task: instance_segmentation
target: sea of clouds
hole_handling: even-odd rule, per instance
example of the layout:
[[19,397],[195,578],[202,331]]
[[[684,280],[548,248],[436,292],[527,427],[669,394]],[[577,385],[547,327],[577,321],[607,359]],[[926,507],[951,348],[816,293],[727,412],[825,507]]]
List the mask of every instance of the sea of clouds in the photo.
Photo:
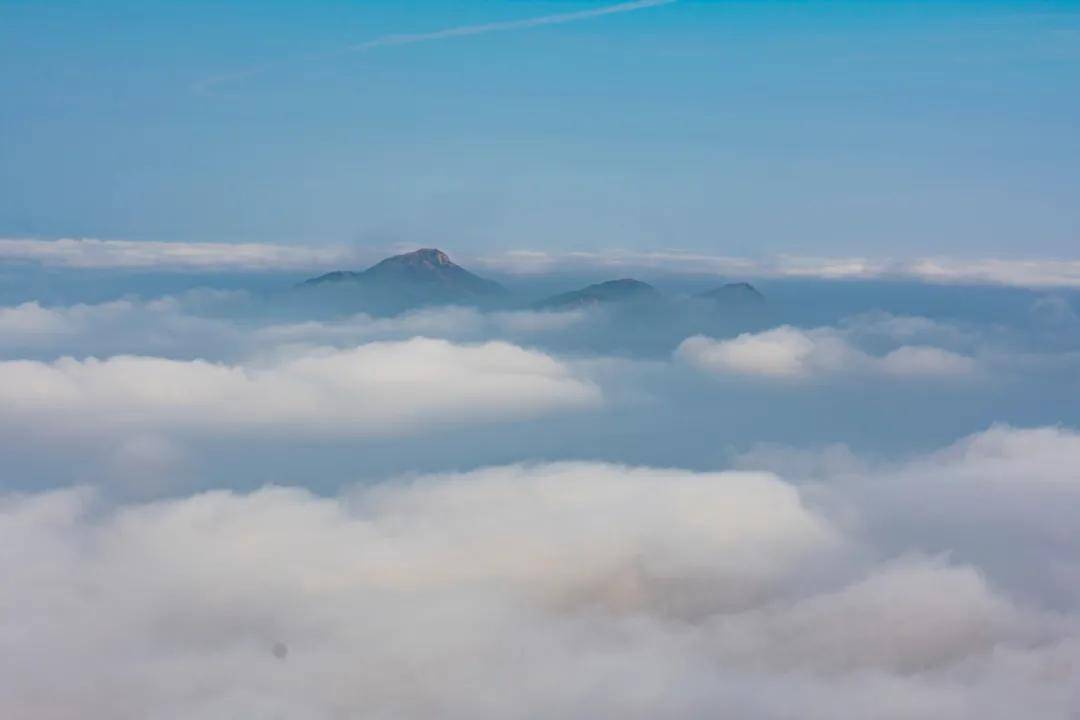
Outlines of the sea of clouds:
[[260,294],[214,281],[213,288],[52,301],[27,290],[0,311],[0,715],[16,718],[806,718],[1075,718],[1080,703],[1080,349],[1076,297],[1066,292],[1003,291],[983,305],[939,303],[916,286],[898,307],[888,286],[862,288],[858,303],[829,285],[775,289],[773,323],[731,333],[676,333],[602,308],[557,312],[427,308],[392,317],[351,314],[310,317],[265,308]]

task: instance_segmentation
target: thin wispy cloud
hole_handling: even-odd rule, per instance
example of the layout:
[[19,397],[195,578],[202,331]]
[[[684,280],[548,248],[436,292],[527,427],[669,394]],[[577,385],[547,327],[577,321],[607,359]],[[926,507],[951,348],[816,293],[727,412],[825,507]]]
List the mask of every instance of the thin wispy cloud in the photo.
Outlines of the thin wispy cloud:
[[388,35],[352,46],[351,51],[364,51],[384,47],[414,44],[461,37],[563,24],[649,8],[672,4],[678,0],[638,0],[586,10],[549,15],[518,20],[455,27],[424,33]]
[[[339,52],[355,53],[376,50],[382,48],[415,44],[486,34],[565,24],[673,4],[679,0],[632,0],[634,1],[602,6],[587,10],[553,14],[516,20],[451,27],[422,33],[390,34],[352,45]],[[205,92],[212,88],[244,80],[280,67],[282,64],[270,64],[242,71],[215,76],[195,83],[192,88],[197,92]],[[326,55],[310,56],[308,60],[327,57]]]

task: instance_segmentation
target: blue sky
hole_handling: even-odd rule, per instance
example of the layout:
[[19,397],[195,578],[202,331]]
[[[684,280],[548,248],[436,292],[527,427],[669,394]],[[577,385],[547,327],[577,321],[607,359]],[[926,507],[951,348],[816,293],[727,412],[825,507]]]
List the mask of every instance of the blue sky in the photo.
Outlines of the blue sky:
[[88,237],[141,240],[440,246],[466,253],[531,249],[554,251],[667,248],[750,256],[770,253],[985,257],[1076,257],[1080,206],[1080,2],[677,2],[561,23],[350,51],[351,47],[380,38],[587,11],[617,3],[485,0],[368,2],[95,2],[0,2],[0,237]]

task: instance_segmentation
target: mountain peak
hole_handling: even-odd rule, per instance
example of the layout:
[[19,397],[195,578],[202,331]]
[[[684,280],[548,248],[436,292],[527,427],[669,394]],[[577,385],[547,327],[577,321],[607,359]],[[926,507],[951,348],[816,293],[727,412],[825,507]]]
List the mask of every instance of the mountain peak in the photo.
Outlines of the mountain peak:
[[621,279],[606,281],[589,286],[585,289],[591,289],[596,290],[603,289],[620,293],[650,293],[655,292],[655,288],[645,282],[631,278],[623,278]]
[[479,277],[452,262],[446,253],[436,248],[425,248],[390,257],[361,272],[332,272],[304,282],[304,286],[329,286],[352,292],[372,308],[394,310],[429,305],[490,301],[504,295],[506,291],[497,283]]
[[590,285],[579,290],[557,295],[540,302],[537,306],[547,308],[562,308],[588,306],[612,302],[646,302],[658,300],[661,294],[652,286],[636,279],[624,278]]
[[464,282],[478,288],[484,283],[491,285],[490,281],[474,282],[480,279],[453,262],[445,252],[435,248],[424,248],[384,259],[363,273],[370,277],[393,278],[398,280],[406,278],[412,281],[435,282]]
[[454,265],[447,254],[440,250],[435,248],[423,248],[417,250],[388,258],[382,262],[391,262],[409,265],[424,265],[444,267]]
[[700,294],[700,297],[728,305],[749,306],[764,304],[766,299],[754,286],[746,282],[736,282],[721,286]]

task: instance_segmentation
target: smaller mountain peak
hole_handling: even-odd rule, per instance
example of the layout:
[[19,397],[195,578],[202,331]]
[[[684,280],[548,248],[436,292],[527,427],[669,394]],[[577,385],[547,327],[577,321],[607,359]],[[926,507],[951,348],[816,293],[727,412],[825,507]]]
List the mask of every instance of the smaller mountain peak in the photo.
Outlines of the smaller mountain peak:
[[631,278],[623,278],[615,280],[605,281],[589,287],[592,288],[607,288],[615,290],[630,291],[649,291],[655,289],[650,285],[642,281]]
[[354,280],[359,274],[352,271],[333,271],[319,276],[305,280],[299,285],[304,286],[312,286],[337,283],[345,281]]
[[699,297],[706,298],[723,303],[747,305],[761,304],[765,302],[765,298],[752,284],[745,282],[735,282],[726,284],[700,294]]
[[594,284],[578,290],[554,296],[540,302],[536,307],[552,308],[589,306],[608,302],[646,302],[658,300],[661,294],[652,286],[636,279],[624,278]]

